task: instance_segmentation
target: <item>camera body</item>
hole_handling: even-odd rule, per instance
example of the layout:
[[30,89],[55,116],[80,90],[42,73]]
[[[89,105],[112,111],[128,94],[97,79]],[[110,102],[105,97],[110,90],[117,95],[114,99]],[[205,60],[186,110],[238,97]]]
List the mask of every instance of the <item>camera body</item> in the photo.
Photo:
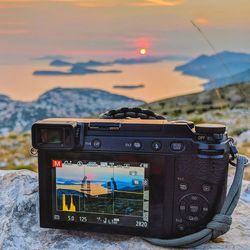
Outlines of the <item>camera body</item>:
[[228,168],[230,152],[230,141],[225,131],[225,126],[212,124],[196,125],[188,121],[147,120],[133,119],[87,119],[55,118],[36,122],[32,127],[32,146],[38,150],[40,213],[40,226],[47,228],[73,229],[77,230],[137,235],[148,237],[167,238],[174,238],[190,234],[203,229],[210,220],[220,209],[224,201],[226,193]]

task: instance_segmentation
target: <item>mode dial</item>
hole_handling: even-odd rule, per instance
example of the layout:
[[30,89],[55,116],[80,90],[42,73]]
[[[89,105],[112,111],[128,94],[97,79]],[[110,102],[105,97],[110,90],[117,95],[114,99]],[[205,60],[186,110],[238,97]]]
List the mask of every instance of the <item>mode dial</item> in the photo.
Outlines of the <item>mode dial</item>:
[[198,134],[224,134],[226,130],[226,126],[221,124],[197,124],[196,126],[195,124],[195,129]]

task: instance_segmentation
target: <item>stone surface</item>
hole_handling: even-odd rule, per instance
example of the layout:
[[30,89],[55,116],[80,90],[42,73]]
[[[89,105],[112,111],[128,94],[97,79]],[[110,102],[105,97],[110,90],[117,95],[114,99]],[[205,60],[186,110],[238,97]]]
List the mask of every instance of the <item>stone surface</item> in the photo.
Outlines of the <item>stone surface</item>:
[[240,135],[237,139],[237,144],[240,145],[246,143],[250,143],[250,130],[246,130],[248,131],[245,131],[242,133]]
[[[37,204],[38,190],[37,174],[33,172],[25,170],[15,171],[6,171],[2,170],[0,173],[0,231],[0,249],[23,249],[27,250],[54,249],[73,249],[77,250],[84,249],[103,249],[107,250],[120,249],[161,249],[147,243],[138,237],[125,236],[78,232],[64,230],[40,229],[38,221],[38,208]],[[199,249],[249,249],[250,245],[250,182],[245,181],[243,185],[241,200],[233,215],[233,224],[230,231],[225,235],[219,238],[218,243],[209,243],[196,248]]]

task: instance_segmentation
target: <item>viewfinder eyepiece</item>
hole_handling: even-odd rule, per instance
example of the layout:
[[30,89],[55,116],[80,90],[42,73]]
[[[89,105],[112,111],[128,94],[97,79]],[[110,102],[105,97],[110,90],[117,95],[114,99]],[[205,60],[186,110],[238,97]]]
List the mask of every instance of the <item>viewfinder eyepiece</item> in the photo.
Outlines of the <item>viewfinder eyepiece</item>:
[[71,124],[55,124],[37,123],[32,126],[32,143],[33,147],[37,149],[41,148],[46,149],[46,148],[51,149],[62,149],[69,150],[74,148],[74,126]]

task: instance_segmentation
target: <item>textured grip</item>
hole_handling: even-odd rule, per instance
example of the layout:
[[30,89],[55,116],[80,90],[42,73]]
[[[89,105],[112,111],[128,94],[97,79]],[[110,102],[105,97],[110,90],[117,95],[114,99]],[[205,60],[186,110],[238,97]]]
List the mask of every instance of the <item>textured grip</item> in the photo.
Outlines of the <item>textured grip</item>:
[[228,157],[224,156],[223,158],[219,159],[208,159],[210,158],[204,159],[198,158],[195,156],[189,156],[185,157],[180,157],[176,160],[176,164],[177,170],[178,171],[186,176],[189,176],[190,179],[198,179],[204,181],[206,181],[212,184],[218,185],[223,182],[224,179],[227,174],[228,162],[229,161]]
[[166,120],[166,118],[149,110],[138,108],[133,108],[123,107],[123,108],[115,110],[111,110],[106,112],[105,113],[100,115],[100,118],[107,119],[116,119],[131,118],[150,119]]

